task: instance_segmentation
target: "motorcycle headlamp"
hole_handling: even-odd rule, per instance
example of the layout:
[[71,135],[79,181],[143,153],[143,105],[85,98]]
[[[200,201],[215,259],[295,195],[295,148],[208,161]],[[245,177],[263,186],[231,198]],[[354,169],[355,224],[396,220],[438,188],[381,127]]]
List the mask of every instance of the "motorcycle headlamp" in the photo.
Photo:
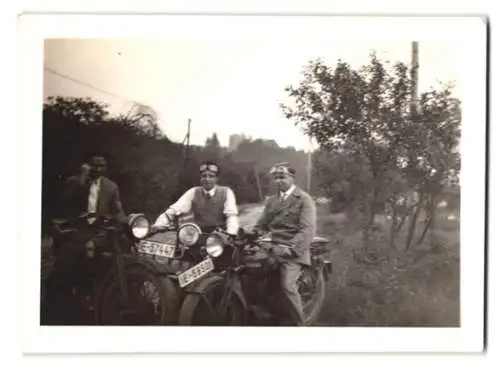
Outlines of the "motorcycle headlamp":
[[179,240],[183,245],[187,246],[191,246],[197,243],[200,237],[201,233],[202,233],[200,228],[195,224],[191,223],[186,223],[188,224],[185,224],[180,227],[178,232]]
[[129,216],[129,220],[128,223],[132,233],[134,237],[138,239],[142,239],[144,238],[149,234],[150,230],[150,226],[149,222],[146,217],[142,214],[133,214]]
[[215,235],[211,235],[207,237],[206,244],[206,250],[209,255],[213,257],[218,257],[222,255],[224,249],[224,245],[222,240],[219,236]]

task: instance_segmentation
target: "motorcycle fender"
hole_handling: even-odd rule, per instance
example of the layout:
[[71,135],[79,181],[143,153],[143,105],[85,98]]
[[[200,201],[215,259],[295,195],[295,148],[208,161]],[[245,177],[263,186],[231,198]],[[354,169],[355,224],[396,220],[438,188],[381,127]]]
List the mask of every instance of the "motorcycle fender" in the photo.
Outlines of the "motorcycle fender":
[[[155,262],[151,259],[144,257],[139,257],[132,255],[127,254],[123,254],[123,265],[125,270],[130,267],[138,266],[139,267],[145,267],[155,274],[159,276],[169,276],[175,272],[166,264],[162,264]],[[103,291],[107,283],[112,279],[117,276],[117,271],[114,266],[104,277],[100,283],[97,290],[96,295],[96,300],[100,300]]]
[[[202,294],[207,289],[214,283],[221,282],[223,279],[223,277],[217,274],[213,274],[208,276],[209,277],[204,278],[199,281],[187,286],[183,291],[187,294]],[[247,303],[245,298],[241,287],[241,283],[237,282],[233,282],[231,286],[233,292],[237,295],[241,302],[244,308],[247,309]]]
[[175,274],[175,270],[169,265],[170,264],[157,262],[147,257],[142,257],[134,255],[130,255],[126,254],[127,255],[123,255],[124,263],[124,267],[129,267],[137,265],[138,266],[146,267],[156,274],[161,275]]

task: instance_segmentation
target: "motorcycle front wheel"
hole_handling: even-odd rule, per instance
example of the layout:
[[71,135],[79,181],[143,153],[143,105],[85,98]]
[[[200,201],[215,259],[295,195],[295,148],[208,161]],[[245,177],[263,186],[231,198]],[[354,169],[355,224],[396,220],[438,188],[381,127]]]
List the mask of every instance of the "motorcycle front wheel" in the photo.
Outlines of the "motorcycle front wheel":
[[189,326],[242,326],[246,325],[246,311],[240,298],[235,292],[224,288],[224,284],[222,280],[218,280],[208,284],[200,293],[187,294],[184,299],[179,314],[178,325]]
[[159,275],[145,267],[135,266],[131,266],[126,268],[124,272],[129,296],[129,301],[125,300],[117,277],[113,277],[103,285],[97,302],[96,313],[97,324],[102,325],[170,325],[176,323],[178,307],[180,303],[178,291],[172,280],[164,275]]

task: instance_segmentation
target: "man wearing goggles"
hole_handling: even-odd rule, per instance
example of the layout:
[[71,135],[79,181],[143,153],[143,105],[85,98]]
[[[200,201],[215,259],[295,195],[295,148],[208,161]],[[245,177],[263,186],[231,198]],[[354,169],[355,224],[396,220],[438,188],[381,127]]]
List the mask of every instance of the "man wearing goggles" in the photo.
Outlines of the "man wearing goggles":
[[255,229],[259,231],[269,232],[273,240],[292,243],[294,247],[288,247],[277,245],[273,245],[270,251],[280,264],[280,283],[283,294],[290,310],[291,316],[297,325],[304,325],[304,319],[301,299],[297,283],[303,265],[311,265],[310,252],[310,245],[316,233],[316,208],[313,200],[309,194],[294,185],[295,171],[287,162],[274,165],[270,172],[277,189],[277,193],[269,198],[262,214],[256,224]]
[[216,163],[210,162],[204,162],[200,167],[200,186],[193,187],[184,193],[177,202],[172,205],[163,213],[158,217],[153,227],[160,228],[168,226],[172,217],[192,212],[194,217],[194,222],[205,232],[209,232],[218,227],[223,228],[229,233],[233,235],[237,234],[239,228],[238,215],[238,209],[234,193],[229,187],[217,185],[220,169]]

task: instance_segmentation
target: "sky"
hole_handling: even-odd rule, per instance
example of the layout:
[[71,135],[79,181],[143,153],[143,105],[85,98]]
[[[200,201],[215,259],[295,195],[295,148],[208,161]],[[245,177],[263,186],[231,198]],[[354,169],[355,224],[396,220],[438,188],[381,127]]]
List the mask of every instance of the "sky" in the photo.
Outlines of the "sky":
[[[284,118],[279,103],[286,101],[285,86],[299,83],[303,68],[310,59],[322,58],[333,67],[340,58],[357,68],[368,62],[371,50],[389,61],[411,63],[411,39],[394,41],[324,40],[299,40],[289,41],[272,39],[266,40],[207,39],[203,40],[121,39],[46,39],[44,59],[44,98],[53,95],[93,97],[109,104],[112,113],[127,113],[134,101],[151,106],[157,113],[160,126],[170,139],[181,142],[186,135],[188,118],[192,119],[191,144],[204,144],[206,138],[216,132],[222,145],[227,145],[230,134],[243,133],[254,138],[274,139],[283,147],[292,146],[298,149],[309,149],[309,141],[292,122]],[[456,85],[455,94],[460,98],[461,92],[458,63],[460,48],[459,41],[419,40],[419,92],[438,85],[438,81],[454,81]]]

